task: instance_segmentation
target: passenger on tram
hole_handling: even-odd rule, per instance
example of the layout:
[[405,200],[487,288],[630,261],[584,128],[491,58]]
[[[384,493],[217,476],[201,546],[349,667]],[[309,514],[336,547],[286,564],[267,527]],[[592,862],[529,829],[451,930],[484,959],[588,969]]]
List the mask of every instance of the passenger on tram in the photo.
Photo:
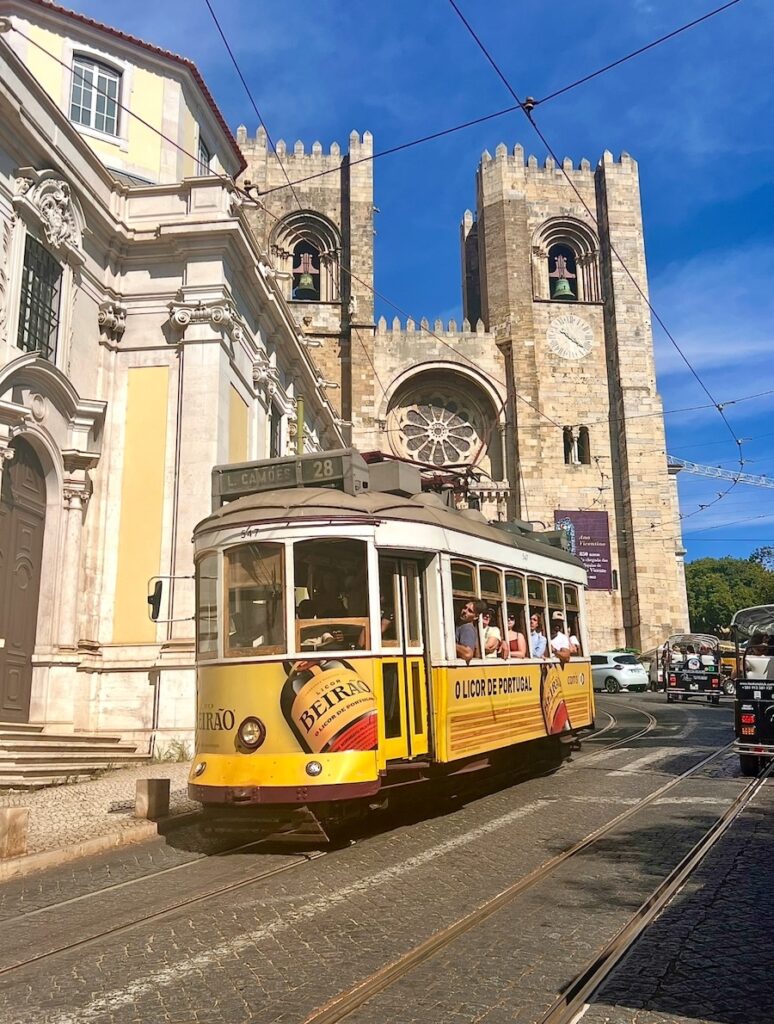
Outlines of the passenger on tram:
[[537,613],[532,613],[530,617],[530,644],[532,657],[540,658],[545,656],[547,645],[547,639],[542,631],[540,615]]
[[475,600],[471,599],[464,602],[460,610],[460,623],[455,631],[456,653],[458,657],[468,662],[479,655],[479,643],[478,622],[479,618],[487,608],[486,602],[480,599]]
[[491,609],[487,609],[481,615],[484,640],[484,649],[485,657],[490,658],[494,658],[501,654],[501,649],[504,647],[500,628],[492,623],[495,616]]
[[527,658],[527,646],[526,639],[523,634],[515,629],[516,621],[516,617],[515,613],[509,612],[507,618],[507,627],[506,636],[508,647],[508,656],[518,658]]
[[552,625],[553,633],[551,641],[551,649],[552,653],[558,656],[561,660],[565,660],[578,653],[580,649],[580,645],[576,636],[570,635],[565,631],[565,627],[563,614],[559,611],[555,611],[552,615]]

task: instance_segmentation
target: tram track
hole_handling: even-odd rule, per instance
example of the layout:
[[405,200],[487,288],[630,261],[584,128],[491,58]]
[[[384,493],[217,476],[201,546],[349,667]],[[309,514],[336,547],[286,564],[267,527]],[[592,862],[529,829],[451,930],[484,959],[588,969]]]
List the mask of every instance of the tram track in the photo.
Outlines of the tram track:
[[[96,888],[88,892],[26,911],[17,915],[0,920],[1,926],[9,926],[37,916],[121,890],[151,882],[160,877],[192,869],[208,861],[247,851],[274,841],[276,832],[269,836],[260,836],[256,839],[209,853],[191,860]],[[628,704],[621,706],[647,716],[649,720],[648,726],[591,752],[574,757],[573,764],[579,764],[587,759],[643,736],[657,724],[656,719],[647,712]],[[585,738],[598,737],[619,725],[616,717],[600,708],[611,719],[605,727],[590,734]],[[512,786],[533,776],[526,772],[516,775],[501,775],[502,779]],[[197,827],[198,821],[186,823],[186,828]]]
[[[302,866],[325,855],[329,851],[316,851],[309,853],[287,854],[293,857],[291,861],[184,898],[151,913],[43,951],[10,964],[0,966],[0,977],[67,952],[86,947],[105,939],[113,938],[142,926],[160,921],[180,911],[226,895]],[[96,890],[50,904],[4,920],[3,925],[7,927],[76,904],[142,883],[151,883],[159,877],[199,866],[209,860],[232,855],[271,844],[274,838],[274,834],[221,850],[216,853],[107,886]],[[647,717],[646,725],[632,733],[587,754],[573,759],[573,765],[581,765],[598,755],[642,737],[652,730],[658,723],[653,715],[631,705],[622,705]],[[571,850],[549,862],[549,870],[559,866],[569,856],[580,851],[604,833],[594,833]],[[712,759],[719,751],[706,758],[697,765],[663,787],[645,801],[654,799]],[[623,821],[645,804],[637,804],[615,819],[613,824]],[[613,715],[605,712],[611,720],[598,736],[619,724]],[[532,776],[526,773],[509,779],[510,784],[514,784]]]
[[[84,948],[107,938],[114,938],[141,926],[160,921],[179,911],[203,902],[232,893],[248,886],[253,885],[300,867],[327,855],[325,850],[310,853],[293,855],[295,859],[264,871],[180,900],[166,907],[131,921],[102,930],[97,933],[72,941],[4,966],[0,966],[0,977],[60,954]],[[81,899],[78,897],[41,909],[35,913],[51,910]],[[269,840],[259,840],[235,849],[258,845]],[[28,915],[22,915],[11,920],[15,922],[25,920]],[[156,877],[164,872],[159,872],[150,877]]]
[[[624,823],[692,777],[717,758],[725,755],[734,744],[729,743],[710,754],[570,847],[550,859],[482,905],[422,942],[397,959],[311,1013],[304,1019],[303,1024],[335,1024],[344,1020],[374,997],[398,982],[412,971],[545,880],[564,864],[607,837]],[[543,1018],[539,1024],[570,1024],[582,1006],[585,998],[600,985],[651,920],[655,917],[757,792],[774,766],[761,775],[751,780],[695,846],[604,950],[573,983],[565,994],[548,1011],[555,1016]]]

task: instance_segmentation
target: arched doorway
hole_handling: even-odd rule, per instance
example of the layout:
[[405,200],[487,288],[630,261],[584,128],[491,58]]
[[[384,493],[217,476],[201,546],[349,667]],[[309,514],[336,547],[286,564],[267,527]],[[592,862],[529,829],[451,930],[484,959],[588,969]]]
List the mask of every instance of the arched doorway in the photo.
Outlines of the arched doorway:
[[46,490],[45,477],[41,464],[31,445],[21,438],[12,441],[13,459],[4,467],[0,497],[0,722],[26,722],[29,718],[32,672],[32,657],[35,643],[46,506]]

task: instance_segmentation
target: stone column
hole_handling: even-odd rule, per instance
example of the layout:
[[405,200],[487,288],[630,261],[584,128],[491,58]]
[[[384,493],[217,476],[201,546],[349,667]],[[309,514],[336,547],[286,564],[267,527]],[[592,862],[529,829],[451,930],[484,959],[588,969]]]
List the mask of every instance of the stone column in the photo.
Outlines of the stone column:
[[78,640],[77,632],[80,590],[80,580],[83,515],[88,499],[85,486],[65,486],[63,493],[65,512],[64,549],[63,554],[58,643],[61,648],[76,649]]

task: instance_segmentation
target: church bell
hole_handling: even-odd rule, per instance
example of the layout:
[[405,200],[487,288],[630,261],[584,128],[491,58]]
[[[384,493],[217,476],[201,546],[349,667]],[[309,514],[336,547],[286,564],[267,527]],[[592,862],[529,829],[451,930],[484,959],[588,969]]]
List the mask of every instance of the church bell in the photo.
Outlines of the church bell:
[[552,295],[552,299],[557,300],[568,300],[575,301],[576,297],[571,288],[569,281],[565,278],[561,277],[557,281]]
[[309,273],[301,273],[298,284],[294,291],[294,297],[300,299],[306,299],[315,300],[317,297],[317,292],[312,275]]

